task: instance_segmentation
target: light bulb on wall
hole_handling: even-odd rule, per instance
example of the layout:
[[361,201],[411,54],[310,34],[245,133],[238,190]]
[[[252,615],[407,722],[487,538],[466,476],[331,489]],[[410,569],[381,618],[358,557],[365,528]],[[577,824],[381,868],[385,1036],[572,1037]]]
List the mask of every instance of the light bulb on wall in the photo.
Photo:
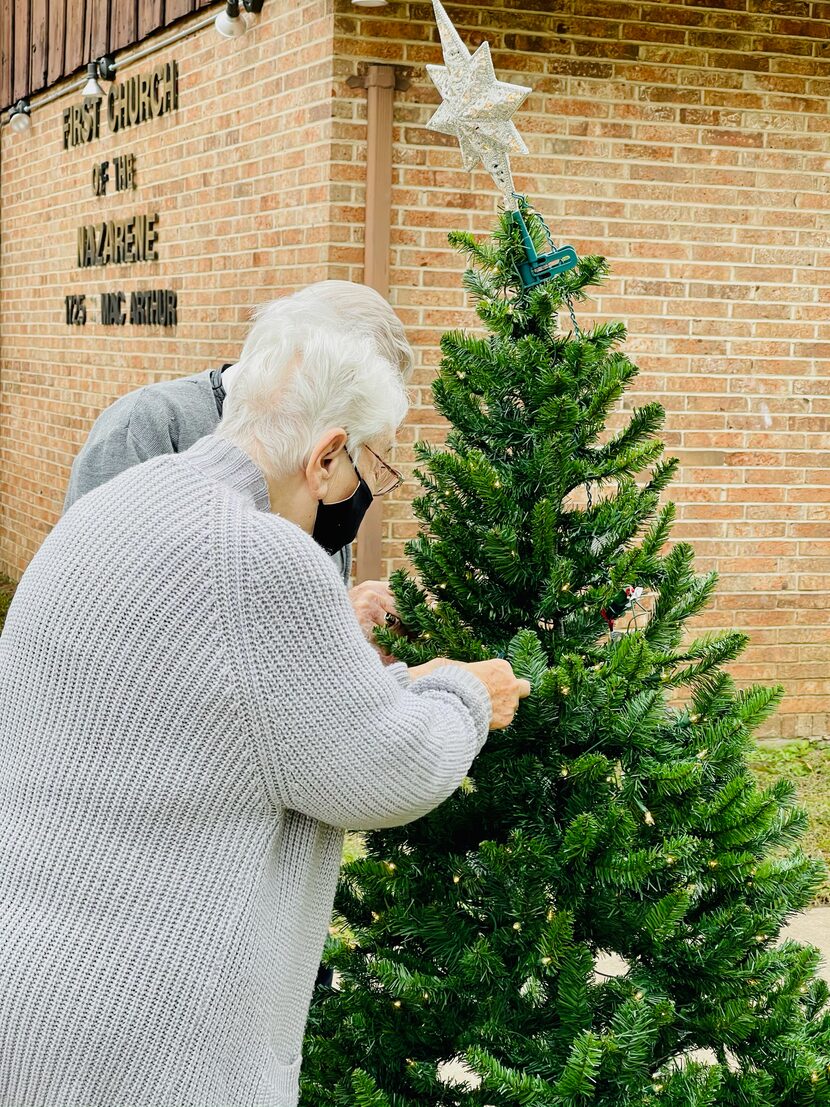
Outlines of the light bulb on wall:
[[9,124],[15,133],[23,133],[31,129],[30,106],[26,99],[19,99],[10,110],[9,117]]
[[82,91],[82,97],[87,100],[99,99],[103,97],[104,93],[98,81],[98,65],[97,61],[93,61],[87,64],[87,80]]
[[224,37],[229,38],[239,37],[245,33],[246,27],[240,16],[239,0],[227,0],[224,10],[217,15],[214,25],[218,33]]
[[360,7],[378,7],[387,6],[388,0],[352,0],[352,5]]

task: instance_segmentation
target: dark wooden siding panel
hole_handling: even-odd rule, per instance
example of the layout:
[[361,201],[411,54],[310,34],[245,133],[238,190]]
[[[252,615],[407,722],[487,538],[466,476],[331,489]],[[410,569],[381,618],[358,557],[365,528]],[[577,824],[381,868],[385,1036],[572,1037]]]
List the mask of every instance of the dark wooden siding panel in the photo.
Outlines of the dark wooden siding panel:
[[43,87],[47,82],[48,49],[47,0],[30,0],[31,6],[31,29],[30,36],[31,40],[30,61],[30,87]]
[[4,106],[8,105],[13,99],[13,22],[14,0],[0,0],[0,102]]
[[14,59],[13,100],[26,96],[30,89],[29,79],[30,29],[30,23],[29,0],[17,0],[15,7],[14,32]]
[[94,60],[107,53],[109,45],[109,11],[110,5],[109,0],[93,0],[91,4],[87,4],[87,15],[89,36],[88,41],[88,56],[86,61]]
[[66,0],[50,0],[48,7],[48,48],[47,85],[56,81],[64,74],[65,52],[65,43],[67,35],[66,18]]
[[122,49],[136,41],[136,5],[135,0],[111,0],[111,18],[110,51],[115,52]]
[[165,21],[168,23],[194,11],[195,7],[194,0],[166,0],[165,7]]
[[86,62],[85,49],[86,5],[85,0],[66,0],[66,11],[65,24],[66,28],[65,49],[65,62],[63,76],[73,72]]
[[163,0],[140,0],[138,12],[138,38],[141,39],[162,25],[164,21],[163,10]]

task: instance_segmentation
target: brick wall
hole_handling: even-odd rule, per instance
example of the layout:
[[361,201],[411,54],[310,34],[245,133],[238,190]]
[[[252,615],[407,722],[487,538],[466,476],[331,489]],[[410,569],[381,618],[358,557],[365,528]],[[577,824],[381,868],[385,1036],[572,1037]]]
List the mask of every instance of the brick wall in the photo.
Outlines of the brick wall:
[[[753,644],[732,670],[740,680],[782,681],[789,696],[765,733],[806,736],[828,732],[830,625],[830,388],[826,379],[830,345],[828,257],[830,137],[830,3],[765,0],[697,0],[646,3],[621,0],[506,0],[444,5],[470,48],[489,40],[498,76],[535,88],[516,118],[531,155],[512,159],[516,183],[545,213],[557,240],[610,258],[613,274],[582,319],[623,319],[630,329],[627,349],[643,371],[625,407],[656,398],[667,408],[665,440],[684,465],[672,493],[681,510],[673,536],[694,542],[700,569],[718,568],[722,578],[717,601],[696,623],[697,630],[736,627],[751,633]],[[344,84],[344,78],[367,59],[398,63],[410,69],[414,85],[398,97],[396,110],[392,298],[419,352],[418,399],[403,441],[444,434],[428,394],[442,329],[476,322],[460,288],[461,260],[445,244],[448,227],[488,233],[498,204],[488,175],[463,173],[455,141],[423,129],[438,100],[423,64],[442,61],[429,4],[419,0],[376,11],[339,6],[335,22],[337,93],[333,168],[344,232],[362,199],[355,163],[363,157],[364,101]],[[402,543],[417,530],[403,499],[389,507],[386,522],[387,568],[401,563]],[[358,246],[341,251],[342,275],[360,278]]]
[[[751,632],[753,644],[733,671],[740,680],[783,681],[789,696],[767,734],[826,734],[830,715],[828,585],[830,581],[830,403],[823,365],[830,348],[827,275],[830,3],[789,0],[712,0],[649,3],[642,0],[504,0],[446,5],[470,48],[489,39],[499,76],[535,88],[516,119],[531,154],[513,159],[516,182],[544,211],[557,239],[610,258],[614,274],[581,318],[622,318],[630,328],[629,351],[643,371],[626,407],[657,397],[668,410],[665,439],[684,464],[673,494],[681,509],[674,535],[694,542],[700,569],[719,568],[722,582],[716,603],[697,622],[698,628],[737,627]],[[323,0],[290,8],[267,3],[263,28],[239,44],[222,42],[210,29],[135,68],[176,56],[182,71],[178,114],[76,152],[61,151],[58,100],[20,141],[4,130],[0,155],[2,208],[0,566],[19,575],[57,516],[70,461],[98,409],[138,383],[191,372],[237,354],[249,305],[321,276],[362,279],[366,96],[345,81],[369,60],[403,65],[413,85],[396,96],[391,296],[417,351],[415,406],[401,436],[400,461],[411,469],[411,441],[442,438],[445,430],[429,405],[440,332],[475,321],[459,284],[463,261],[445,243],[450,227],[488,233],[498,205],[489,176],[462,172],[456,144],[423,128],[438,98],[422,67],[441,58],[429,3],[405,1],[374,10]],[[75,289],[150,287],[156,282],[178,289],[182,322],[174,334],[127,335],[63,325],[62,296]],[[102,212],[149,210],[160,210],[160,262],[93,280],[73,268],[75,228]],[[142,184],[129,200],[94,201],[86,179],[99,156],[136,150]],[[385,569],[401,564],[403,544],[417,529],[404,496],[385,505]]]

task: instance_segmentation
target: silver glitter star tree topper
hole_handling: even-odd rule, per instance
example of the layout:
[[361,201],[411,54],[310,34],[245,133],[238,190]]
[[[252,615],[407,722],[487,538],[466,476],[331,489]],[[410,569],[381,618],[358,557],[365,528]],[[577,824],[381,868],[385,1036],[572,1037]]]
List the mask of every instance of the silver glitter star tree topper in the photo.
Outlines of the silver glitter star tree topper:
[[553,249],[542,255],[538,254],[520,209],[520,197],[515,193],[509,158],[510,153],[528,153],[528,149],[512,121],[512,117],[533,89],[527,86],[498,81],[494,70],[489,43],[483,42],[472,55],[455,29],[440,0],[432,0],[446,65],[426,65],[427,72],[442,96],[442,103],[427,124],[428,129],[455,137],[460,145],[464,168],[470,172],[480,161],[493,178],[504,198],[505,206],[519,226],[526,257],[525,263],[519,266],[522,283],[530,288],[578,264],[578,258],[572,246]]
[[528,153],[527,148],[511,118],[532,90],[530,87],[498,81],[493,67],[489,43],[483,42],[472,55],[460,37],[439,0],[432,0],[446,65],[426,65],[427,72],[441,94],[443,102],[427,124],[429,129],[456,137],[460,144],[464,166],[469,172],[481,161],[503,194],[507,208],[515,211],[517,205],[509,159],[510,153]]

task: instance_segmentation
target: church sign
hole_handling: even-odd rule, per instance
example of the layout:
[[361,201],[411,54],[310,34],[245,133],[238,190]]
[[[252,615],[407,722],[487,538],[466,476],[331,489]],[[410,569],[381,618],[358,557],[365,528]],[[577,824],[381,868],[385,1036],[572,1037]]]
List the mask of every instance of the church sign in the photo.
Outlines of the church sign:
[[[137,74],[117,86],[113,85],[106,96],[106,114],[102,109],[102,98],[71,105],[63,113],[63,145],[66,150],[100,138],[104,116],[112,133],[141,124],[178,108],[178,67],[175,60],[160,66],[151,74]],[[135,214],[127,218],[87,224],[78,228],[76,244],[76,264],[81,269],[155,261],[159,259],[157,249],[159,216],[156,212]],[[126,324],[171,327],[177,325],[177,292],[168,289],[134,290],[128,298],[123,291],[107,291],[99,294],[99,320],[92,319],[85,293],[65,296],[65,321],[67,325],[85,325],[88,321],[98,321],[105,326]],[[94,196],[105,197],[110,186],[115,193],[137,189],[137,167],[135,154],[124,154],[109,161],[97,162],[92,166],[92,188]]]

